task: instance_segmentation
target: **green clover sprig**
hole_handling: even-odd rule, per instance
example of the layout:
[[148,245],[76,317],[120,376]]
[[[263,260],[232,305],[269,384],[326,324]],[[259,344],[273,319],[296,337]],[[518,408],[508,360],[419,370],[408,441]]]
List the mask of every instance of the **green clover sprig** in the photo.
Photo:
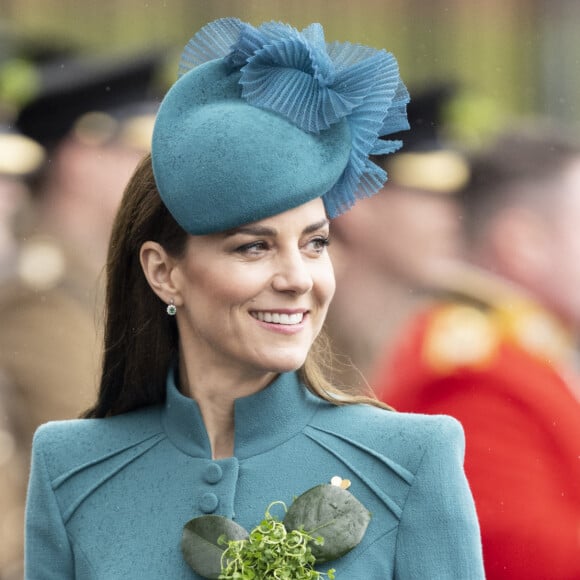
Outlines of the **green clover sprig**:
[[[256,580],[260,579],[297,580],[331,580],[335,578],[335,570],[331,568],[325,573],[315,571],[314,566],[343,556],[360,543],[366,531],[371,515],[361,503],[349,492],[335,485],[324,485],[314,487],[296,498],[287,510],[284,502],[274,501],[266,510],[264,519],[249,533],[242,527],[228,518],[212,515],[194,518],[184,525],[181,547],[184,558],[193,570],[204,578],[216,580]],[[281,506],[285,512],[283,521],[271,513],[274,506]]]
[[218,543],[226,545],[221,561],[222,570],[218,580],[251,580],[263,578],[276,578],[282,580],[320,580],[326,577],[330,580],[334,580],[334,570],[330,569],[326,574],[314,570],[316,559],[312,552],[311,542],[315,545],[323,545],[324,539],[320,536],[315,538],[303,530],[287,530],[283,522],[271,514],[271,510],[274,505],[281,505],[287,513],[284,502],[273,502],[266,511],[263,521],[251,531],[247,540],[227,540],[224,535],[218,539]]

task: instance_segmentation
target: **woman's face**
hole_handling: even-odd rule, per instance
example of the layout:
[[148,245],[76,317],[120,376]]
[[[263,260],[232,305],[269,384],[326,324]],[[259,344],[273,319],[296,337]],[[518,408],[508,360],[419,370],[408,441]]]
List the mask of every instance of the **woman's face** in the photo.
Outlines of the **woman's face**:
[[313,342],[322,327],[335,286],[333,270],[327,250],[329,226],[321,199],[317,199],[289,211],[224,233],[189,237],[184,257],[180,259],[172,274],[178,293],[176,297],[178,329],[183,353],[199,368],[214,365],[240,373],[282,372],[297,369],[302,365]]

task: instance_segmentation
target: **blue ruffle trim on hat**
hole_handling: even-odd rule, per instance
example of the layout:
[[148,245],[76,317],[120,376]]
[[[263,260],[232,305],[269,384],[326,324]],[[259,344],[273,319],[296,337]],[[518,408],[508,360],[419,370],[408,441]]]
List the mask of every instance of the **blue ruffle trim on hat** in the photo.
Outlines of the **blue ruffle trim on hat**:
[[232,47],[239,37],[240,31],[244,23],[238,19],[234,18],[224,18],[212,22],[202,28],[193,36],[185,47],[181,55],[178,70],[178,78],[190,70],[206,62],[217,59],[223,58],[230,53]]
[[359,199],[376,194],[387,179],[385,171],[369,160],[369,155],[382,155],[394,152],[402,146],[402,141],[380,139],[390,134],[409,128],[406,112],[409,95],[400,77],[397,61],[391,53],[352,43],[326,43],[322,26],[315,23],[300,31],[286,24],[275,22],[266,23],[257,28],[233,18],[218,19],[203,27],[189,42],[183,52],[179,67],[180,75],[202,63],[220,58],[233,70],[241,70],[240,82],[242,98],[251,105],[280,114],[304,131],[316,134],[345,119],[349,125],[352,141],[350,160],[339,180],[323,197],[327,213],[332,218],[346,211]]

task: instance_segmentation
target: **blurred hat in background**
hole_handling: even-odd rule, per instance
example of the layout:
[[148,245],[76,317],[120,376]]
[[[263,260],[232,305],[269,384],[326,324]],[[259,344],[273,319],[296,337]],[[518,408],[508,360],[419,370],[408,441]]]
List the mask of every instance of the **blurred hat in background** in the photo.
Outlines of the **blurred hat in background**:
[[50,149],[65,137],[73,134],[78,138],[96,144],[118,139],[135,140],[136,147],[148,149],[155,112],[160,98],[156,83],[164,62],[163,52],[158,51],[125,56],[90,57],[84,56],[69,56],[53,59],[38,66],[39,87],[34,98],[21,108],[15,120],[15,126],[22,133]]
[[32,36],[16,31],[5,22],[0,21],[0,122],[6,124],[12,124],[20,109],[34,98],[40,89],[40,68],[43,64],[71,57],[78,52],[78,48],[65,40],[47,36]]
[[451,83],[440,83],[421,90],[410,91],[413,96],[408,106],[408,117],[411,131],[406,132],[403,150],[387,158],[383,158],[379,162],[387,171],[390,182],[396,185],[433,193],[454,194],[469,180],[469,166],[466,158],[457,147],[453,146],[448,136],[448,122],[447,113],[449,105],[458,95],[457,87]]

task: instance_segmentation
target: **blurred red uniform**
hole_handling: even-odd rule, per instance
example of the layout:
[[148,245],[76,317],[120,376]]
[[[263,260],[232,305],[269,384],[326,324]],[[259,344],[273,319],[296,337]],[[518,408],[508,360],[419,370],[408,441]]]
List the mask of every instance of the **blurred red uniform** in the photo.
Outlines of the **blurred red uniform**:
[[575,354],[565,330],[549,314],[527,299],[511,294],[494,303],[472,296],[441,303],[421,313],[404,332],[392,358],[378,371],[373,384],[380,398],[401,411],[452,415],[462,423],[466,434],[466,471],[475,499],[481,525],[487,579],[534,580],[563,580],[580,579],[580,401],[569,357]]

